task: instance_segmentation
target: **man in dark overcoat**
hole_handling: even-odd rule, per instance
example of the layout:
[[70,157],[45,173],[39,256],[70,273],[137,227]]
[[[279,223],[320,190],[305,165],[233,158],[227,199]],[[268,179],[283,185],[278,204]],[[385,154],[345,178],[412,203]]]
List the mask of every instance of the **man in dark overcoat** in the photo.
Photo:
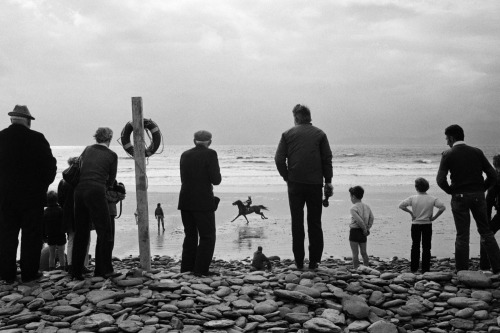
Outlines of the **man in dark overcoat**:
[[48,187],[53,181],[57,172],[56,160],[53,156],[50,146],[43,134],[30,129],[32,120],[34,120],[26,106],[16,105],[13,111],[8,113],[11,118],[11,125],[0,132],[0,278],[11,284],[16,280],[16,259],[19,233],[22,229],[20,258],[21,278],[24,283],[40,278],[39,268],[40,256],[42,245],[42,222]]
[[181,272],[192,271],[196,276],[210,275],[209,268],[214,251],[216,239],[215,214],[216,206],[212,186],[221,184],[221,175],[216,151],[209,148],[212,141],[212,134],[207,131],[199,131],[194,134],[194,141],[195,147],[186,151],[181,155],[180,164],[180,173],[182,185],[179,197],[178,209],[181,210],[181,214],[185,235],[182,254]]

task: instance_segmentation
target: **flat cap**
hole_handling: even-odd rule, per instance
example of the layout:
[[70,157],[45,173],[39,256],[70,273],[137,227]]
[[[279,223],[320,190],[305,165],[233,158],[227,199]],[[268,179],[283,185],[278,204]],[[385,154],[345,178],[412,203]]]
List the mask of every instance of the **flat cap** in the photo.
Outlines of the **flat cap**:
[[194,133],[194,140],[199,141],[210,141],[212,138],[212,134],[209,132],[205,130],[201,130]]

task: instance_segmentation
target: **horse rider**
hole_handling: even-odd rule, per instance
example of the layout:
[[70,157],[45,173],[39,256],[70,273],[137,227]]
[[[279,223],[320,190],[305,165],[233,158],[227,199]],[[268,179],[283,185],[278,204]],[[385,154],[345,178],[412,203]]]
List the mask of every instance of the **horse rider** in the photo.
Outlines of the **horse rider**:
[[247,212],[249,212],[252,202],[251,196],[248,196],[248,198],[245,202],[245,207],[246,205]]

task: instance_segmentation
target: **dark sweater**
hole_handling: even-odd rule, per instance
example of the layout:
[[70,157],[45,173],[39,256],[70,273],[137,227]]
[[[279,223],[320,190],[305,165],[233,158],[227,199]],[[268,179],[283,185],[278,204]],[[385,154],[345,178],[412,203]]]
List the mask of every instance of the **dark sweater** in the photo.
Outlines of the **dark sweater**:
[[[436,180],[439,187],[449,194],[456,194],[482,192],[486,191],[496,180],[496,172],[480,149],[463,144],[455,144],[450,150],[443,152]],[[449,184],[447,179],[448,171],[450,175],[451,184]],[[483,172],[486,174],[487,178],[484,181]]]
[[115,180],[117,172],[117,165],[118,161],[117,154],[107,147],[95,143],[94,145],[88,146],[83,153],[82,163],[81,168],[79,186],[101,186],[106,188],[112,185]]
[[63,221],[63,210],[58,204],[46,207],[44,213],[43,223],[44,231],[44,238],[46,238],[49,245],[62,245],[66,244],[65,227]]
[[278,171],[285,181],[291,181],[299,183],[312,184],[323,184],[323,177],[326,184],[331,182],[333,173],[332,168],[332,152],[326,134],[320,129],[309,123],[297,125],[283,133],[275,155],[275,161]]

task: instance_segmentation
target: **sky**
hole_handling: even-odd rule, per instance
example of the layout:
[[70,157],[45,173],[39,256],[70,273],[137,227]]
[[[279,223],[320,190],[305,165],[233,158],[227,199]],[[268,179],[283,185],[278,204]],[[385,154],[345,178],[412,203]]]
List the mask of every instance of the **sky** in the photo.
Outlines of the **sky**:
[[213,132],[213,144],[277,144],[283,131],[293,126],[292,108],[298,103],[310,106],[313,124],[324,130],[331,144],[445,144],[444,127],[456,123],[464,128],[466,141],[479,145],[500,144],[500,2],[496,0],[338,0],[334,1],[256,0],[249,1],[227,0],[1,0],[0,5],[0,103],[4,113],[0,118],[0,129],[10,125],[8,114],[16,104],[27,105],[33,117],[32,129],[42,132],[52,145],[86,145],[94,143],[93,135],[98,127],[111,127],[117,140],[124,125],[132,119],[132,97],[142,97],[144,117],[156,121],[163,135],[164,144],[191,144],[194,131],[205,129]]

